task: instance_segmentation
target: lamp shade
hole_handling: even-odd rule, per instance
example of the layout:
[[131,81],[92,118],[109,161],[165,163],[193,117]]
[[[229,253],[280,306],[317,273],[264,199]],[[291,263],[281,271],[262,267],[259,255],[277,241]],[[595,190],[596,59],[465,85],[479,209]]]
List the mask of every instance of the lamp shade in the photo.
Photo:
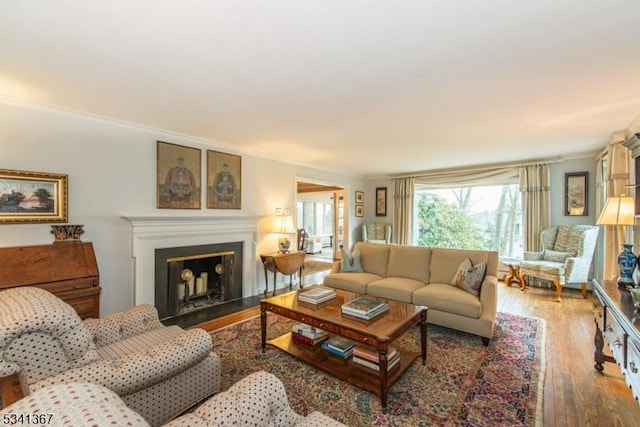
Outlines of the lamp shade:
[[598,225],[635,225],[635,204],[634,197],[622,195],[608,198],[604,207],[596,223]]
[[296,233],[296,229],[294,227],[293,223],[293,219],[291,215],[285,215],[280,217],[279,218],[279,230],[277,230],[278,233],[285,234],[291,234]]

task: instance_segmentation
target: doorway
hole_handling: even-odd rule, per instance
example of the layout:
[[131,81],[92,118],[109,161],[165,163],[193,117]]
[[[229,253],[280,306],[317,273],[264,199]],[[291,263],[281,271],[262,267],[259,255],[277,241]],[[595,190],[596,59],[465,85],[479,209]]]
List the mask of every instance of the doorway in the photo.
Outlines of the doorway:
[[346,245],[345,239],[346,219],[344,215],[345,210],[344,187],[303,181],[297,181],[297,196],[296,207],[297,227],[305,229],[308,236],[308,241],[306,251],[310,257],[329,260],[337,260],[340,256],[340,249]]

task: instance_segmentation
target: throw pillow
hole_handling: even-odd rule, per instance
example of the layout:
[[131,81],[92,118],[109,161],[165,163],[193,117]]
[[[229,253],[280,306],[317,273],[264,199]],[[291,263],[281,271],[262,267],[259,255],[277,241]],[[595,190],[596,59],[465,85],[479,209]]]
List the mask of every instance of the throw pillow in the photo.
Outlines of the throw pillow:
[[563,263],[565,262],[566,258],[574,256],[572,253],[566,252],[556,251],[550,250],[546,250],[545,249],[543,258],[545,261],[549,261]]
[[352,254],[342,250],[341,272],[363,272],[360,256],[360,252],[356,251]]
[[569,239],[571,231],[571,226],[567,225],[560,225],[557,229],[556,239],[553,248],[555,251],[564,252],[571,252],[571,243]]
[[474,266],[469,258],[466,258],[460,265],[450,284],[476,296],[480,296],[480,290],[486,269],[486,263],[480,263]]

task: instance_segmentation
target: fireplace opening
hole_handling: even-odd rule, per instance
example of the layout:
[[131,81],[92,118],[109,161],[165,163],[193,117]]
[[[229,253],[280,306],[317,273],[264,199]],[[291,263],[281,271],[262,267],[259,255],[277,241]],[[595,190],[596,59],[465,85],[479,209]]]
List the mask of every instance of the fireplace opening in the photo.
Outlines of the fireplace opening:
[[155,304],[161,320],[172,320],[180,317],[181,324],[194,324],[207,319],[209,312],[213,318],[215,309],[232,302],[242,299],[242,274],[243,242],[231,242],[227,243],[156,249],[155,262]]

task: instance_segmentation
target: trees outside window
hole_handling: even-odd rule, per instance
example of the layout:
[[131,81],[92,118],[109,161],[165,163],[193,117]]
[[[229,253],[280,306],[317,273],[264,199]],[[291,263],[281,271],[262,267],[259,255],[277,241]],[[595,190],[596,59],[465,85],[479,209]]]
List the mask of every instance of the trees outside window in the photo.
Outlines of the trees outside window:
[[483,250],[495,250],[503,257],[521,257],[523,252],[521,199],[518,185],[494,185],[444,189],[421,189],[416,192],[418,246]]

